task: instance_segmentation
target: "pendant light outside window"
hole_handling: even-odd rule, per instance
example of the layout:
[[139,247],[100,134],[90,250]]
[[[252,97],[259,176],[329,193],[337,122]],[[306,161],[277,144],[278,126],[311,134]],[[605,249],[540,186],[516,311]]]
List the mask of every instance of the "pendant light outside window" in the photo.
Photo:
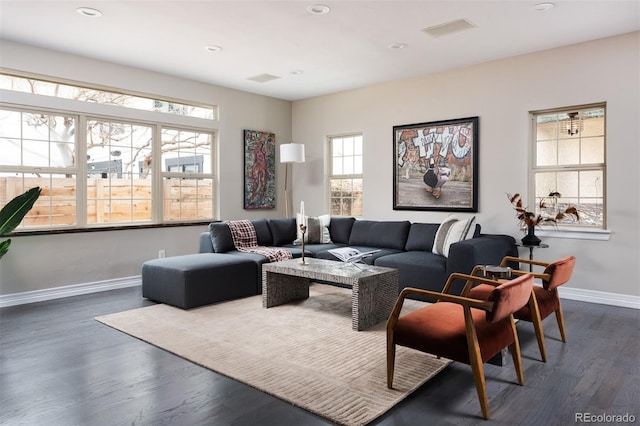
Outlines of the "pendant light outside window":
[[563,121],[563,131],[567,133],[568,135],[572,136],[577,134],[583,130],[583,123],[581,118],[578,112],[568,113],[569,118]]

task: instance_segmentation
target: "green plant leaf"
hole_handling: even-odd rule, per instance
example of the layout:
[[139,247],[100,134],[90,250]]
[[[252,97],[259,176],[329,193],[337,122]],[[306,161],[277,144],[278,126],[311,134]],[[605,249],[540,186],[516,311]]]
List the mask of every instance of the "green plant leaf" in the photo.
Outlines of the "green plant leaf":
[[20,223],[32,207],[35,202],[40,195],[41,191],[41,187],[35,187],[16,197],[3,207],[0,211],[0,236],[8,234],[14,230]]
[[11,239],[7,239],[7,240],[0,242],[0,259],[7,253],[11,242]]

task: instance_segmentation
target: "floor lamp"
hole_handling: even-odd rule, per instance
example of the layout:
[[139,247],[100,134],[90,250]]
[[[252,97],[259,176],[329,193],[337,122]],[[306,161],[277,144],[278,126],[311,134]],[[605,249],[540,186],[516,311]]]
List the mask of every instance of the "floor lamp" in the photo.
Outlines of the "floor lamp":
[[288,219],[289,213],[290,196],[288,186],[288,171],[289,163],[298,163],[305,162],[305,150],[303,144],[290,143],[280,145],[280,162],[285,164],[285,214]]

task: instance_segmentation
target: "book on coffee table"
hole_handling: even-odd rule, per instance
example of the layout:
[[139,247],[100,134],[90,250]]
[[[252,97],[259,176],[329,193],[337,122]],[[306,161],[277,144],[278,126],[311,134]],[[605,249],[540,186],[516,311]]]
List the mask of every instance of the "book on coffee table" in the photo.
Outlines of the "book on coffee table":
[[334,249],[327,250],[332,254],[344,262],[351,263],[357,262],[376,253],[380,251],[380,249],[373,250],[365,252],[361,252],[360,250],[350,247],[342,247]]

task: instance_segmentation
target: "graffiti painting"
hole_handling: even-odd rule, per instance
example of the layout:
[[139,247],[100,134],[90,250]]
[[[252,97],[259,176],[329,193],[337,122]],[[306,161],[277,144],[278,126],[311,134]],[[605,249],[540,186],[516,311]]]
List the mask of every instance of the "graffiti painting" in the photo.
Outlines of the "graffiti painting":
[[266,132],[248,130],[244,130],[244,209],[271,209],[275,208],[276,201],[275,172],[275,134]]
[[393,126],[394,154],[394,183],[393,210],[427,210],[477,212],[478,172],[478,117],[397,126]]

